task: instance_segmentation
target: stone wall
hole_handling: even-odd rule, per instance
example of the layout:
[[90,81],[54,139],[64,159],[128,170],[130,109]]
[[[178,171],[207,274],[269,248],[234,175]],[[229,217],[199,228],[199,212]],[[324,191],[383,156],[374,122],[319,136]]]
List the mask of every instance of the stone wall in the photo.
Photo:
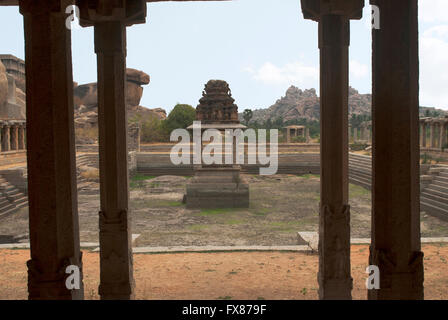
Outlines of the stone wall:
[[24,61],[11,55],[0,55],[0,119],[7,120],[24,120],[26,115],[25,102],[26,104],[25,91],[25,68]]

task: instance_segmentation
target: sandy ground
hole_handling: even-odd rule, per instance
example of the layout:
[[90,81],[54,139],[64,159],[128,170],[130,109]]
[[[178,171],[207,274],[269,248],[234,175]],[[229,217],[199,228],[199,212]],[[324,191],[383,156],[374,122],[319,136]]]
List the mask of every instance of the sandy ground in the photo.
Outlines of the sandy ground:
[[[229,252],[225,253],[189,253],[167,254],[134,254],[134,269],[137,299],[274,299],[317,299],[317,278],[318,256],[314,254],[287,252]],[[29,251],[2,249],[0,253],[0,299],[27,299],[27,284],[26,261],[29,257]],[[447,269],[448,245],[424,245],[425,291],[425,299],[448,299],[448,273]],[[366,299],[365,281],[366,277],[365,269],[368,263],[368,246],[355,244],[352,248],[352,276],[354,280],[354,287],[352,294],[354,299]],[[97,290],[99,282],[99,255],[85,250],[83,256],[85,293],[85,299],[98,299]]]

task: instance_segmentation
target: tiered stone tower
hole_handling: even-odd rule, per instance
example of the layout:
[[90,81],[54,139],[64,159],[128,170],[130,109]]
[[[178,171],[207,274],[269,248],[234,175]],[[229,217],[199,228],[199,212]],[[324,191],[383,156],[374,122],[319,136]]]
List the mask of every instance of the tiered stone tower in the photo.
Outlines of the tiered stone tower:
[[[188,208],[244,208],[249,207],[249,186],[240,175],[241,167],[235,163],[230,165],[200,165],[195,167],[195,175],[187,186],[186,203]],[[220,130],[223,134],[225,129],[242,129],[247,128],[238,121],[238,108],[231,96],[231,92],[227,82],[220,80],[210,80],[205,86],[202,97],[199,104],[196,109],[196,120],[201,122],[201,130],[214,129]],[[223,145],[221,150],[225,150]],[[194,128],[191,125],[189,129]],[[235,155],[235,147],[233,151]]]
[[220,80],[210,80],[205,86],[205,90],[203,91],[203,95],[199,102],[200,102],[196,110],[196,120],[201,121],[202,124],[239,124],[238,115],[238,107],[234,104],[234,100],[231,95],[231,91],[227,82]]

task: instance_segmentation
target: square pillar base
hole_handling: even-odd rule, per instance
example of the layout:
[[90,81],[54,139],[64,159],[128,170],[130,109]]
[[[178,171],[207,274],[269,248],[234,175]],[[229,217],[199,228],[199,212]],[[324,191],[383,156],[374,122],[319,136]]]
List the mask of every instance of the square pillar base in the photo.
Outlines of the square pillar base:
[[234,208],[249,208],[249,185],[240,175],[241,168],[239,166],[229,167],[210,167],[203,167],[195,168],[195,175],[187,185],[186,202],[187,208],[192,209]]

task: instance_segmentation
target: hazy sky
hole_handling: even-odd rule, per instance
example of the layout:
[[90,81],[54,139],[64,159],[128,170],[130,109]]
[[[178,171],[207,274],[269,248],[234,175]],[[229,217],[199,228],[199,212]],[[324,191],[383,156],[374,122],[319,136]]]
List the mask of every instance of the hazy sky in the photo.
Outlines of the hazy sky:
[[[148,16],[146,24],[128,27],[128,53],[127,66],[141,70],[151,75],[151,83],[145,87],[141,105],[151,108],[160,107],[170,111],[176,103],[186,103],[196,106],[206,82],[211,79],[220,79],[228,81],[241,112],[245,108],[255,109],[268,107],[283,95],[290,85],[295,85],[303,89],[319,87],[319,54],[317,44],[317,23],[303,19],[299,0],[236,0],[227,2],[148,3]],[[448,0],[419,0],[420,32],[420,105],[432,106],[448,110]],[[364,93],[371,93],[371,47],[370,6],[366,5],[363,20],[351,22],[350,71],[350,85]],[[73,30],[72,47],[74,80],[80,83],[96,82],[96,59],[93,46],[93,28]],[[22,17],[16,7],[0,7],[0,53],[9,53],[24,58]]]

